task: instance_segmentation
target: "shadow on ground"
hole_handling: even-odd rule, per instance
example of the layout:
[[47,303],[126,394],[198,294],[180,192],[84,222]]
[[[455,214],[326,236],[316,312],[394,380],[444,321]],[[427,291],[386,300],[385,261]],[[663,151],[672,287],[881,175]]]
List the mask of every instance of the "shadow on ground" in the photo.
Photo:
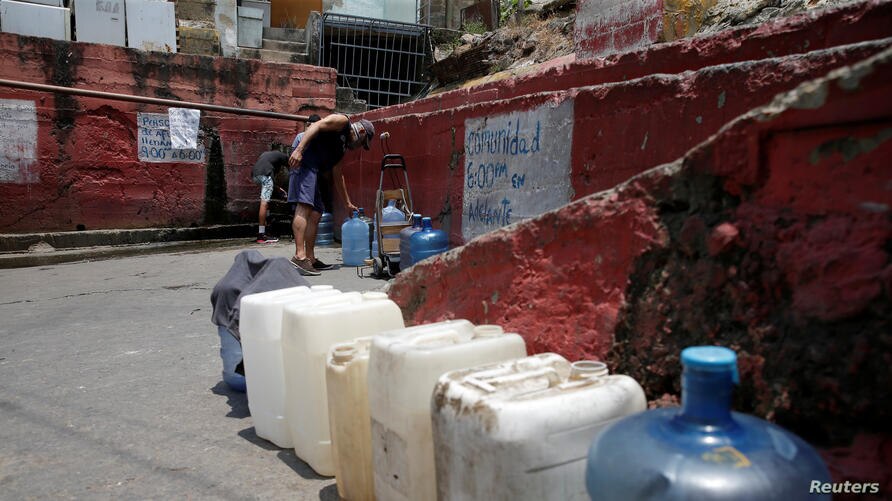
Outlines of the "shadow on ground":
[[245,393],[235,391],[230,388],[221,380],[217,385],[210,389],[213,394],[227,397],[227,403],[231,408],[230,412],[226,414],[226,417],[241,419],[250,416],[247,397]]

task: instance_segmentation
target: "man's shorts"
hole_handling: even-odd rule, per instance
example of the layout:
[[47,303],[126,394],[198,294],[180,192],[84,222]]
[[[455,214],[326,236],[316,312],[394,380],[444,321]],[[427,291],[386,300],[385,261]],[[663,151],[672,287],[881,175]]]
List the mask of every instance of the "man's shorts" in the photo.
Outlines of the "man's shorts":
[[257,175],[252,178],[253,182],[261,186],[260,200],[267,202],[271,199],[273,191],[274,184],[273,180],[271,176]]
[[290,170],[289,177],[288,202],[293,204],[298,203],[304,204],[312,206],[314,210],[320,213],[325,213],[325,206],[318,185],[318,174],[316,169],[306,166],[301,166],[298,170]]

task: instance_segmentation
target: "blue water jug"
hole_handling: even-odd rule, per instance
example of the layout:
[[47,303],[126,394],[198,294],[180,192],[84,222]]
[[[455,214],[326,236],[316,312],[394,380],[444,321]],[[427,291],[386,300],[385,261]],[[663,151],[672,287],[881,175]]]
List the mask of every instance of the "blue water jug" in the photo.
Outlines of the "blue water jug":
[[228,328],[222,326],[218,326],[218,335],[220,339],[220,354],[223,365],[222,377],[224,382],[233,390],[241,392],[246,392],[246,384],[244,376],[235,372],[236,368],[242,361],[242,351],[240,342],[229,332]]
[[417,263],[426,258],[446,251],[448,248],[448,237],[445,231],[433,229],[430,217],[422,217],[422,229],[414,234],[410,237],[410,253],[413,264]]
[[399,236],[400,238],[400,270],[405,269],[411,266],[413,263],[410,252],[411,247],[410,242],[411,236],[422,229],[422,214],[413,214],[412,219],[412,226],[402,229]]
[[352,217],[342,225],[342,255],[343,261],[346,266],[362,266],[369,255],[368,226],[366,223],[359,219],[358,212],[354,211]]
[[592,443],[586,468],[586,486],[591,499],[604,500],[653,499],[686,500],[759,500],[830,499],[811,490],[814,483],[831,482],[828,470],[816,451],[800,438],[778,426],[752,416],[731,411],[732,390],[738,379],[735,352],[726,348],[711,346],[687,347],[682,353],[682,407],[651,410],[621,419],[604,430]]
[[363,208],[359,208],[359,218],[367,224],[368,228],[368,233],[367,238],[371,251],[371,255],[367,254],[366,258],[374,257],[378,256],[378,246],[376,232],[376,214],[374,219],[366,216]]
[[[396,207],[396,200],[392,199],[388,201],[387,206],[382,209],[382,218],[384,223],[406,223],[406,218],[405,214],[403,211]],[[390,262],[400,262],[402,257],[398,255],[390,255]],[[395,233],[384,236],[384,238],[393,239],[399,239],[400,235]]]
[[334,243],[334,221],[332,213],[325,212],[322,215],[319,222],[316,238],[316,245],[328,245]]

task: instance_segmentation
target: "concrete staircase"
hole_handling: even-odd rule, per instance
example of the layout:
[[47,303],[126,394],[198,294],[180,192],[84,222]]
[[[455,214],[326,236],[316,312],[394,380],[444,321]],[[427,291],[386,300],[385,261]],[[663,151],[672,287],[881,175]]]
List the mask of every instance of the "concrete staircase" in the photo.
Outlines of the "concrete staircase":
[[239,58],[252,58],[270,62],[305,64],[312,64],[311,57],[309,53],[305,29],[297,29],[263,27],[262,48],[253,48],[239,47]]

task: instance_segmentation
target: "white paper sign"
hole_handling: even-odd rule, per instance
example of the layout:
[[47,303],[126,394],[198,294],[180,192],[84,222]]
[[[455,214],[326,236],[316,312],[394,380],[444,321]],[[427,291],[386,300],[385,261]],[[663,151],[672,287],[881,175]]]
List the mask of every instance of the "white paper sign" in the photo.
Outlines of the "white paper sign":
[[30,169],[36,164],[37,140],[37,132],[38,128],[35,102],[28,100],[0,99],[0,183],[32,184],[39,181],[39,175]]
[[465,241],[501,227],[533,217],[566,204],[571,200],[570,167],[574,112],[574,104],[571,99],[558,104],[547,104],[531,110],[480,118],[466,119],[465,124],[465,179],[463,193],[462,234]]
[[160,113],[137,113],[138,132],[137,137],[138,159],[145,162],[205,163],[206,152],[203,144],[198,143],[194,149],[181,149],[173,148],[169,132],[170,126],[169,115]]
[[169,118],[171,144],[174,149],[195,149],[197,146],[197,140],[200,116],[200,111],[191,109],[179,108],[169,108],[168,112]]

